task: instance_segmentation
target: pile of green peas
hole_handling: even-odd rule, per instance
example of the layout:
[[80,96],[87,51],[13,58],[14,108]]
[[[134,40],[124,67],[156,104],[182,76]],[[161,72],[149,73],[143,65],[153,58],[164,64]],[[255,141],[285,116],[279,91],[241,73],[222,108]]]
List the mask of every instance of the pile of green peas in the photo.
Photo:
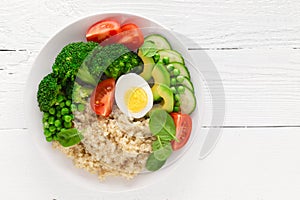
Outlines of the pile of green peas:
[[86,107],[82,104],[78,104],[78,105],[72,103],[72,100],[68,99],[64,96],[60,94],[57,98],[57,101],[54,106],[51,107],[48,112],[44,112],[43,115],[43,122],[44,134],[46,138],[46,141],[50,142],[54,140],[58,140],[58,138],[57,134],[62,131],[66,130],[73,127],[73,122],[72,122],[74,118],[73,112],[77,110],[82,112],[85,108]]
[[[170,74],[170,89],[172,90],[174,97],[174,104],[173,111],[175,112],[179,112],[180,110],[180,94],[184,93],[185,89],[185,87],[179,84],[183,83],[184,79],[184,76],[180,75],[181,73],[179,69],[175,68],[175,67],[170,61],[169,57],[164,57],[160,60],[162,60],[162,62],[166,67]],[[158,59],[157,57],[160,55],[156,55],[156,59]]]

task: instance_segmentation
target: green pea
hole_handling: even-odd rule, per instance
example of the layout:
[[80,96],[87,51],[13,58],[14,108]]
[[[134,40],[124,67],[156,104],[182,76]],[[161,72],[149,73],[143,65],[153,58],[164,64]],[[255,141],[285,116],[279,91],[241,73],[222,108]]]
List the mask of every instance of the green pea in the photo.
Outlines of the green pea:
[[52,136],[48,136],[47,138],[46,136],[46,141],[49,142],[51,142],[53,140]]
[[71,106],[71,112],[75,112],[77,110],[77,106],[75,104],[71,104],[70,108]]
[[65,102],[60,102],[59,106],[62,108],[66,107],[65,106]]
[[179,110],[179,107],[175,106],[173,109],[174,112],[179,112],[180,108]]
[[184,94],[185,89],[186,88],[182,86],[178,86],[177,89],[178,93],[182,94],[183,92]]
[[176,85],[177,83],[176,78],[171,78],[170,82],[171,84],[172,85]]
[[74,119],[74,115],[72,114],[70,114],[71,118]]
[[177,92],[176,88],[173,86],[170,88],[173,93],[174,94],[178,93]]
[[62,108],[61,113],[61,115],[64,115],[69,114],[69,109],[67,108]]
[[64,125],[64,127],[67,128],[71,128],[72,127],[72,123],[70,122],[66,122],[65,120]]
[[153,56],[154,62],[158,62],[160,58],[160,55],[157,53]]
[[59,120],[55,120],[54,125],[56,127],[61,127],[61,121]]
[[169,64],[168,66],[167,64],[167,69],[169,72],[173,71],[175,67],[174,66],[173,64]]
[[184,81],[184,77],[181,75],[180,75],[176,77],[176,79],[178,83],[182,83]]
[[162,61],[163,61],[164,64],[169,64],[170,60],[169,62],[169,57],[163,57]]
[[48,137],[52,135],[52,134],[49,129],[44,129],[44,133],[45,137]]
[[71,122],[72,118],[70,115],[65,115],[63,118],[65,122]]
[[55,113],[55,107],[54,109],[53,107],[49,109],[49,113],[52,115],[56,114]]
[[49,123],[48,122],[44,122],[43,127],[45,128],[49,128]]
[[83,104],[78,104],[78,111],[81,112],[85,110],[85,105]]
[[180,70],[178,69],[174,69],[173,72],[174,76],[176,76],[180,75]]
[[56,127],[52,125],[52,126],[49,127],[49,131],[51,132],[55,132],[56,128]]
[[65,131],[67,129],[65,128],[61,128],[60,131]]
[[52,115],[50,118],[49,116],[48,123],[50,124],[54,124],[55,119]]
[[43,118],[48,119],[49,115],[48,111],[47,113],[46,111],[43,115]]
[[175,94],[174,97],[175,101],[180,101],[180,95],[179,94]]
[[180,107],[180,101],[176,101],[175,104],[176,107]]
[[65,103],[66,106],[69,107],[71,106],[72,102],[71,100],[67,100]]

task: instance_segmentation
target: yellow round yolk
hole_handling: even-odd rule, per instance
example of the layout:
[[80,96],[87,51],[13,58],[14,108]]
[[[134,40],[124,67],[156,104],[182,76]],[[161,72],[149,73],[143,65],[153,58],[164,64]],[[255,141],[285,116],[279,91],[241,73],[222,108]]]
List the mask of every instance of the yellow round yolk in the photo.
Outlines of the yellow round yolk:
[[142,88],[136,87],[138,88],[133,88],[127,91],[125,95],[125,99],[127,107],[128,108],[130,112],[135,112],[133,113],[139,112],[145,108],[148,102],[148,99],[147,94]]

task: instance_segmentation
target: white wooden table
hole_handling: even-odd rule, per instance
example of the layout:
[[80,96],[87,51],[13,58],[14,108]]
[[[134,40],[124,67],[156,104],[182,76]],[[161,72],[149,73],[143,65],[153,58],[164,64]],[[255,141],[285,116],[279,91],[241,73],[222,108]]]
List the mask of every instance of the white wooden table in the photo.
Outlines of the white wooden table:
[[[254,0],[250,1],[238,0],[142,0],[138,1],[118,0],[111,1],[49,0],[1,0],[0,5],[0,158],[0,186],[1,199],[75,200],[80,199],[115,200],[119,199],[144,200],[194,200],[198,199],[213,200],[251,200],[300,199],[300,28],[300,0]],[[203,160],[199,159],[199,147],[203,138],[198,137],[186,158],[188,165],[181,164],[173,174],[158,184],[136,191],[118,194],[96,193],[73,184],[50,168],[32,144],[24,119],[23,90],[33,61],[47,40],[62,27],[83,16],[105,11],[125,11],[143,15],[153,19],[170,28],[194,40],[198,45],[189,47],[192,55],[204,50],[213,61],[222,79],[226,97],[226,118],[223,124],[212,124],[223,127],[223,134],[213,152]],[[212,125],[208,116],[204,121],[203,135]]]

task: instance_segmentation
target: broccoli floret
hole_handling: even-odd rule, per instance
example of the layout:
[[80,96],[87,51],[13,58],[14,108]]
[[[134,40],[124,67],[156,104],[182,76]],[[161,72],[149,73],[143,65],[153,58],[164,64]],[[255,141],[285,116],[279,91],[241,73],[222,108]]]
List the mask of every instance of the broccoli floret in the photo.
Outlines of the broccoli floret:
[[91,74],[95,77],[100,78],[104,72],[107,77],[111,77],[117,79],[121,75],[127,73],[131,71],[138,73],[142,71],[143,65],[142,61],[135,52],[130,51],[127,47],[121,44],[113,44],[103,47],[96,47],[90,55],[85,61],[84,65],[88,68]]
[[75,42],[67,45],[63,48],[56,58],[54,63],[52,67],[53,71],[54,74],[62,81],[62,85],[66,85],[67,80],[68,81],[75,81],[76,77],[77,77],[83,81],[91,84],[96,85],[97,83],[94,77],[91,76],[87,69],[81,68],[82,64],[89,54],[95,47],[99,46],[98,43],[92,42]]
[[43,78],[38,87],[37,98],[40,110],[46,112],[57,102],[57,97],[60,92],[61,88],[61,86],[58,82],[58,78],[52,73],[49,74]]
[[87,99],[93,91],[93,89],[91,88],[84,87],[80,85],[76,82],[74,84],[72,98],[72,102],[75,103],[79,103],[86,104],[87,100]]

